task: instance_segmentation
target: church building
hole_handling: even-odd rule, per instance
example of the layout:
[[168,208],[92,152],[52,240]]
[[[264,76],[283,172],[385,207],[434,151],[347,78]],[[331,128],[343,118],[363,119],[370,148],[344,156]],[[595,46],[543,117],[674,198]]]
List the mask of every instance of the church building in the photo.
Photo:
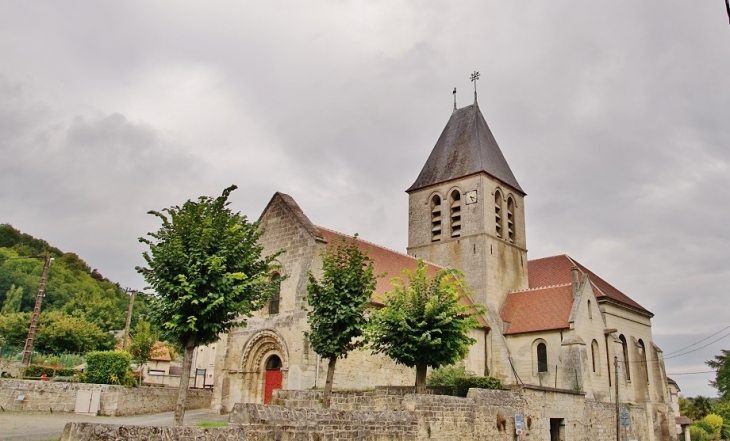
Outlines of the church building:
[[[470,301],[487,306],[487,311],[480,319],[480,327],[470,332],[476,341],[462,365],[476,374],[498,377],[505,385],[530,385],[559,390],[581,391],[589,401],[612,402],[616,399],[646,407],[650,427],[659,435],[674,424],[662,351],[653,342],[651,323],[652,313],[569,255],[558,255],[528,261],[525,218],[525,193],[512,172],[476,102],[454,111],[416,180],[409,189],[409,230],[406,254],[362,240],[357,241],[373,260],[376,274],[387,273],[387,277],[379,279],[373,298],[374,308],[391,288],[389,280],[406,268],[415,269],[418,258],[428,262],[432,273],[443,267],[461,269],[473,293]],[[321,254],[328,244],[347,235],[313,224],[291,196],[276,192],[258,219],[265,232],[260,240],[267,254],[283,249],[274,278],[283,277],[279,293],[242,328],[233,329],[216,344],[213,408],[226,413],[238,402],[268,402],[274,389],[307,389],[324,386],[327,362],[313,352],[304,334],[308,330],[305,299],[309,272],[321,277]],[[355,350],[337,364],[334,380],[335,389],[358,389],[390,385],[414,385],[416,372],[380,355]]]

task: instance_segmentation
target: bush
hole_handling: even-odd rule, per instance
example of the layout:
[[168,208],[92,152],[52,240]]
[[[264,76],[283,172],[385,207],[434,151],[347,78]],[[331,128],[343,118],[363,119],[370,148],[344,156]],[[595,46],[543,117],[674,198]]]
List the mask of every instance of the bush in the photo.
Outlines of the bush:
[[130,368],[131,358],[127,352],[115,351],[96,351],[88,354],[86,358],[87,362],[87,367],[84,378],[87,383],[124,385],[126,387],[131,387],[134,383],[134,378]]
[[696,424],[694,424],[689,427],[690,433],[690,437],[692,441],[710,441],[710,436],[707,431],[700,427]]
[[723,426],[723,419],[720,415],[714,414],[709,414],[701,421],[711,427],[712,432],[711,433],[713,439],[720,439]]
[[467,371],[464,366],[446,366],[433,370],[427,381],[427,386],[455,386],[457,380],[465,378],[472,378],[477,376],[474,373]]
[[75,372],[73,369],[64,368],[55,366],[33,365],[29,365],[25,370],[24,377],[41,377],[44,373],[47,377],[62,376],[73,376]]
[[471,388],[488,389],[502,389],[503,387],[500,380],[496,378],[487,376],[485,377],[476,376],[474,377],[469,377],[457,379],[454,386],[455,388],[455,395],[461,397],[466,397],[469,389]]

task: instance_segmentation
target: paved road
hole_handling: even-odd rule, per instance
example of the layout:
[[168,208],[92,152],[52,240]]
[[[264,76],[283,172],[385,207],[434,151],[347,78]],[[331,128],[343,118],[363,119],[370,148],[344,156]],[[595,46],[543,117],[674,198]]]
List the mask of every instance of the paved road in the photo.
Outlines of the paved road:
[[[150,425],[161,426],[172,425],[174,412],[168,412],[146,415],[140,415],[121,417],[90,416],[78,415],[71,413],[14,412],[0,412],[0,441],[41,441],[56,440],[60,438],[64,427],[67,422],[92,422],[110,424]],[[186,410],[185,419],[185,425],[193,425],[201,421],[228,421],[228,415],[220,415],[212,413],[209,409]]]

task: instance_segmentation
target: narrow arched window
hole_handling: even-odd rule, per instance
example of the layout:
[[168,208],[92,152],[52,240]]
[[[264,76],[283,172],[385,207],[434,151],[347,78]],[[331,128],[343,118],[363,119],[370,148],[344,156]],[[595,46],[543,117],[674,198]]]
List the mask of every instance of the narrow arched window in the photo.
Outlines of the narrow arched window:
[[510,196],[507,200],[507,222],[508,238],[511,243],[515,243],[515,231],[514,216],[514,212],[515,206],[514,199]]
[[646,379],[647,384],[649,384],[649,378],[647,358],[646,353],[646,349],[643,341],[640,338],[637,343],[639,348],[639,352],[641,367]]
[[431,200],[431,239],[433,243],[441,239],[442,223],[442,208],[441,199],[439,195],[434,195]]
[[589,319],[593,320],[592,319],[592,313],[591,302],[589,299],[587,302],[588,309],[588,313]]
[[619,335],[619,339],[621,342],[624,360],[623,361],[625,375],[627,381],[631,381],[630,372],[630,363],[628,349],[627,341],[624,335]]
[[495,209],[494,207],[495,213],[496,235],[498,238],[502,238],[503,225],[502,216],[502,199],[501,195],[499,191],[495,191]]
[[536,348],[537,356],[537,362],[538,372],[548,372],[547,352],[546,343],[539,343]]
[[276,286],[274,291],[272,294],[269,304],[269,314],[278,314],[279,310],[280,302],[280,280],[281,278],[279,273],[274,273],[271,277],[272,282],[275,282]]
[[458,190],[454,190],[451,194],[450,199],[450,211],[451,233],[451,237],[460,237],[461,233],[461,227],[462,223],[461,218],[461,195]]
[[600,373],[600,365],[599,354],[600,356],[598,342],[594,339],[592,342],[591,347],[592,369],[594,373]]

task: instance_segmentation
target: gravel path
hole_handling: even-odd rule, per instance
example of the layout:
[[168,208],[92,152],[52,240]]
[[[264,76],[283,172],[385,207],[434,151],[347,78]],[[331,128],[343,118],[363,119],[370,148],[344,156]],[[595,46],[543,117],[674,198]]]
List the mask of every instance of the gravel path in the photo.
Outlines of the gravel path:
[[[106,424],[121,424],[167,426],[172,425],[174,412],[167,412],[155,414],[118,417],[94,416],[77,415],[72,413],[11,412],[0,412],[0,441],[41,441],[56,440],[60,438],[64,427],[67,422],[92,422]],[[201,421],[228,421],[228,415],[213,414],[209,409],[186,410],[185,419],[185,425],[194,425]]]

